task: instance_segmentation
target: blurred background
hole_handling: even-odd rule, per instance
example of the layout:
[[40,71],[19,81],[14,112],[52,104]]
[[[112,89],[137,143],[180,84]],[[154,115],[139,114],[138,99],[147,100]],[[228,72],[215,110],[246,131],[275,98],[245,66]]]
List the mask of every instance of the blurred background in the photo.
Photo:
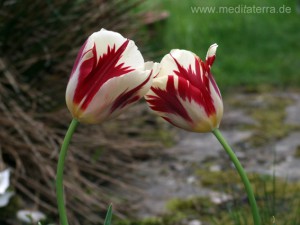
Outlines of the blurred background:
[[[257,184],[264,213],[265,224],[271,224],[270,217],[285,214],[284,224],[300,224],[298,216],[300,205],[295,193],[299,193],[300,149],[299,137],[300,93],[300,2],[295,0],[262,1],[254,0],[242,1],[160,0],[47,0],[41,1],[1,0],[0,8],[0,172],[9,167],[11,172],[9,191],[14,193],[9,202],[0,208],[0,224],[23,224],[15,218],[18,211],[24,209],[43,212],[46,217],[44,224],[57,223],[57,214],[54,182],[58,152],[71,117],[65,106],[64,94],[69,75],[79,48],[90,34],[103,28],[116,31],[135,41],[147,60],[158,61],[173,48],[189,49],[204,59],[209,46],[214,43],[218,44],[217,58],[212,70],[224,98],[226,114],[221,128],[227,130],[249,171],[253,172],[253,179]],[[188,224],[192,225],[211,224],[247,224],[249,220],[247,204],[238,180],[232,173],[231,163],[220,161],[221,150],[205,134],[202,139],[172,127],[153,115],[142,100],[117,119],[98,126],[81,125],[74,137],[66,163],[65,176],[66,200],[71,224],[101,224],[108,204],[113,202],[116,224]],[[270,171],[277,163],[279,171],[293,171],[292,184],[275,179]],[[231,195],[223,195],[224,183],[217,185],[215,181],[227,180],[223,177],[235,177],[226,184]],[[220,192],[218,204],[199,196]],[[197,155],[199,148],[203,151],[215,149],[216,155]],[[244,212],[236,213],[235,202],[243,203]],[[200,159],[180,158],[182,154],[195,154]],[[234,11],[223,13],[219,11],[220,7],[232,7]],[[175,194],[165,199],[161,195],[167,196],[166,190],[173,190]],[[199,193],[193,189],[201,188],[209,191]],[[247,150],[257,148],[260,155]],[[162,205],[169,205],[169,211],[165,212]],[[228,173],[220,173],[225,167]],[[150,216],[156,219],[142,219]],[[266,11],[258,13],[258,8]],[[277,191],[274,179],[279,186]],[[154,185],[159,189],[151,189]],[[296,200],[291,203],[288,199]]]

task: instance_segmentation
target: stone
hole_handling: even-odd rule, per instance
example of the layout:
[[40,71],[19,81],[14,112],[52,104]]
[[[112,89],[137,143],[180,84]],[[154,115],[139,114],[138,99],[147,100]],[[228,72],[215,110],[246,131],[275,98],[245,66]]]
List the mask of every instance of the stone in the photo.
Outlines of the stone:
[[209,167],[209,170],[212,172],[216,172],[221,171],[221,166],[219,165],[213,165]]
[[192,184],[196,182],[196,180],[195,176],[189,176],[187,179],[187,183]]
[[211,192],[209,195],[211,202],[215,203],[216,204],[221,204],[230,200],[232,200],[232,196],[224,193],[216,192]]
[[[180,159],[191,162],[200,162],[204,161],[207,157],[218,157],[219,153],[223,151],[222,147],[214,135],[210,133],[201,134],[197,133],[187,132],[182,131],[182,137],[178,144],[169,150],[179,155]],[[230,143],[232,146],[236,143],[241,142],[247,139],[252,135],[252,131],[230,130],[231,131],[224,130],[222,132],[224,136]]]
[[285,122],[287,125],[300,126],[300,95],[293,95],[294,103],[292,104],[286,108],[286,117]]
[[202,225],[202,222],[198,220],[192,220],[188,222],[188,225]]
[[226,126],[225,127],[229,126],[233,126],[250,125],[257,125],[258,123],[257,121],[248,115],[246,114],[244,110],[240,110],[235,109],[235,110],[225,113],[222,120],[222,126]]
[[298,146],[300,146],[300,132],[293,132],[283,139],[275,144],[275,147],[276,155],[282,156],[281,155],[285,156],[285,157],[294,155],[294,153]]

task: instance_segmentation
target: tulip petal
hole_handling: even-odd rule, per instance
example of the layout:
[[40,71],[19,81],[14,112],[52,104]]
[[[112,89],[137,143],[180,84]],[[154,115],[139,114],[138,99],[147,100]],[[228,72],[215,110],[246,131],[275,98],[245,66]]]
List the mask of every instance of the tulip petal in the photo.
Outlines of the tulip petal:
[[[146,99],[152,109],[159,112],[166,113],[170,113],[178,115],[188,122],[192,122],[192,120],[178,98],[180,94],[179,94],[177,89],[178,87],[178,78],[176,78],[172,76],[167,76],[169,77],[164,77],[156,79],[154,83],[152,84],[151,91],[146,95]],[[185,88],[187,87],[182,85],[181,87]],[[173,94],[168,94],[171,93]]]
[[108,120],[114,118],[124,111],[127,107],[131,105],[140,99],[146,94],[150,87],[152,82],[151,71],[148,70],[144,71],[140,71],[136,70],[120,77],[116,77],[109,80],[101,87],[92,100],[86,109],[76,116],[81,122],[90,123],[100,123],[104,120]]
[[148,62],[146,63],[145,64],[145,69],[146,71],[150,71],[149,75],[146,80],[134,88],[130,90],[126,90],[114,100],[114,102],[111,108],[111,113],[112,113],[118,109],[121,109],[127,105],[128,105],[137,101],[143,96],[147,93],[150,88],[152,82],[152,78],[156,76],[158,74],[159,70],[159,63]]
[[158,63],[154,63],[151,61],[149,61],[144,64],[145,70],[151,70],[152,75],[150,75],[154,78],[157,77],[160,71],[160,64]]
[[[111,113],[112,113],[118,109],[121,109],[125,107],[125,106],[135,102],[139,100],[142,97],[139,95],[137,95],[141,89],[146,87],[145,85],[150,83],[151,74],[149,74],[148,78],[143,82],[134,88],[130,90],[127,89],[120,94],[114,101],[111,108]],[[150,85],[146,85],[149,86],[148,90],[150,87]],[[145,91],[141,92],[144,93],[144,92]]]
[[198,88],[202,86],[203,81],[202,81],[206,71],[204,70],[205,68],[203,63],[199,58],[198,56],[191,52],[186,50],[182,50],[176,49],[174,50],[173,50],[162,59],[161,64],[161,70],[158,76],[157,77],[172,75],[178,76],[188,80],[192,83],[191,84]]
[[173,60],[175,59],[181,63],[179,64],[183,67],[188,69],[191,66],[191,70],[194,71],[195,71],[194,65],[190,65],[192,61],[193,63],[196,56],[197,57],[194,53],[190,52],[191,51],[176,49],[172,49],[174,50],[171,50],[170,54],[165,55],[162,60],[160,64],[163,65],[161,68],[160,72],[157,77],[159,77],[171,75],[176,75],[173,71],[178,69],[176,62]]
[[216,51],[218,46],[215,42],[215,44],[211,45],[208,50],[206,57],[206,62],[209,67],[211,67],[215,59]]

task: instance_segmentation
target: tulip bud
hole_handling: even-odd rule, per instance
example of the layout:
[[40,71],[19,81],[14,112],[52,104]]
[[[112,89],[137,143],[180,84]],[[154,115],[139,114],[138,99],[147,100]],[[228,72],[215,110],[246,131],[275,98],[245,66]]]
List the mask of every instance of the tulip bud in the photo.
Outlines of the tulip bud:
[[215,58],[217,44],[213,44],[209,49],[204,63],[197,55],[189,51],[183,50],[173,50],[163,58],[160,64],[160,71],[153,81],[150,91],[146,94],[145,99],[152,110],[167,121],[176,126],[183,129],[194,132],[209,132],[219,127],[220,122],[223,114],[223,104],[220,92],[210,70]]
[[150,88],[152,80],[152,69],[153,63],[149,63],[145,64],[143,57],[133,41],[125,38],[118,33],[102,29],[98,32],[95,32],[89,37],[81,48],[75,61],[67,87],[66,94],[66,100],[67,106],[73,117],[79,121],[85,123],[89,123],[93,124],[102,122],[116,117],[128,107],[144,96]]

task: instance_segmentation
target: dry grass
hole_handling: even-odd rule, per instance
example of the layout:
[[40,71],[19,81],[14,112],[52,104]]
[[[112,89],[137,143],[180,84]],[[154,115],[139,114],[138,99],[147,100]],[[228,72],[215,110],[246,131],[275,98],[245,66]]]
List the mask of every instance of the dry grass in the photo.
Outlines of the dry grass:
[[[136,7],[142,4],[142,0],[105,0],[73,1],[69,0],[51,1],[8,1],[0,1],[0,127],[0,147],[3,157],[3,162],[13,169],[13,185],[22,201],[19,207],[28,207],[40,209],[57,220],[55,189],[54,185],[57,159],[61,143],[71,117],[64,107],[64,91],[73,62],[79,48],[89,34],[103,27],[121,32],[128,37],[133,37],[142,45],[143,33],[138,31],[143,28],[143,13],[137,13]],[[141,192],[138,188],[131,186],[129,181],[133,178],[134,164],[135,160],[143,159],[157,153],[152,149],[158,149],[161,143],[150,137],[146,138],[142,134],[155,133],[155,129],[159,129],[160,125],[155,120],[150,118],[147,109],[142,105],[136,105],[132,111],[125,114],[116,121],[107,123],[102,126],[89,126],[81,125],[75,135],[68,153],[65,177],[66,199],[71,224],[99,224],[109,202],[114,202],[115,213],[120,216],[130,208],[126,203],[126,198],[132,193]],[[128,125],[138,118],[139,130],[130,130]],[[145,153],[145,149],[152,150]]]

